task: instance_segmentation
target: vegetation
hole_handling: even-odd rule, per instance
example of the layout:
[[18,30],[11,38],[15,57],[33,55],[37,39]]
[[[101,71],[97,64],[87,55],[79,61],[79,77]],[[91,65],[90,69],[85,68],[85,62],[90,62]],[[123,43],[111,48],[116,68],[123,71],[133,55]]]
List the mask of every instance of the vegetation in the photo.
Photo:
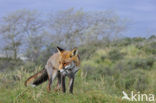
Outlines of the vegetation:
[[[0,103],[128,103],[129,101],[122,100],[122,90],[129,94],[132,90],[135,92],[156,94],[156,55],[156,36],[154,35],[148,38],[139,37],[131,38],[124,38],[121,36],[127,28],[127,21],[110,11],[98,11],[94,12],[79,10],[74,10],[74,8],[58,12],[52,12],[46,16],[41,15],[39,12],[27,10],[20,10],[7,15],[0,19],[1,23],[0,24],[0,54],[0,76]],[[74,94],[65,93],[52,91],[48,93],[46,89],[46,83],[35,88],[27,87],[24,86],[24,82],[28,77],[41,70],[45,65],[48,59],[56,50],[56,46],[61,46],[67,49],[78,47],[81,61],[81,65],[75,79]],[[57,85],[55,80],[53,88]]]
[[[65,94],[60,91],[56,92],[53,90],[49,93],[46,91],[46,87],[47,83],[45,83],[35,88],[29,87],[24,87],[24,81],[30,76],[38,71],[42,69],[43,65],[40,65],[40,63],[25,62],[25,64],[19,65],[12,65],[11,59],[8,64],[17,69],[11,72],[6,72],[0,73],[0,102],[5,103],[45,103],[43,102],[52,103],[72,103],[70,102],[79,103],[129,103],[121,99],[123,90],[129,93],[133,90],[135,92],[147,93],[151,93],[156,94],[156,80],[153,78],[156,78],[156,61],[154,49],[155,40],[150,38],[146,39],[142,38],[123,38],[123,39],[115,41],[110,42],[109,45],[104,45],[104,42],[94,42],[90,45],[86,44],[79,46],[79,51],[81,59],[81,63],[80,70],[77,74],[74,86],[74,94],[66,93]],[[11,67],[4,67],[10,71]],[[54,82],[53,88],[56,86],[56,81]],[[46,48],[46,53],[50,52]],[[46,56],[39,59],[41,59],[46,58]],[[1,59],[1,63],[5,61]],[[44,56],[45,52],[42,52]]]

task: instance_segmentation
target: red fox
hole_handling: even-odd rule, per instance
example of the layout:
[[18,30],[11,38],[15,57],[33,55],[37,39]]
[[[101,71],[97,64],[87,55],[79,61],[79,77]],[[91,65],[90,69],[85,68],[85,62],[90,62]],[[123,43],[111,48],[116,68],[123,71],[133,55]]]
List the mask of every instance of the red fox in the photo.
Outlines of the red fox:
[[27,86],[29,84],[33,85],[31,86],[36,86],[48,80],[48,84],[47,88],[49,92],[51,90],[51,86],[56,76],[58,79],[57,89],[60,89],[62,84],[62,91],[65,92],[66,92],[65,83],[65,77],[68,76],[70,80],[69,83],[69,92],[72,93],[73,93],[73,89],[74,79],[75,73],[80,69],[76,68],[80,65],[80,59],[79,57],[77,48],[72,49],[74,50],[68,51],[63,49],[59,47],[57,47],[57,50],[58,52],[54,54],[48,59],[47,64],[46,64],[44,69],[32,76],[28,78],[25,82],[25,86]]

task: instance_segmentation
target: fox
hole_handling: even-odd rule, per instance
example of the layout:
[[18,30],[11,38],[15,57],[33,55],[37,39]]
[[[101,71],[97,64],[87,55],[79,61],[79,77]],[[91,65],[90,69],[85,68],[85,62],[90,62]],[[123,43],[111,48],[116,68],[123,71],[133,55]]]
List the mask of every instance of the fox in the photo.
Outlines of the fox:
[[44,68],[39,72],[35,74],[28,78],[25,82],[25,86],[27,86],[31,84],[33,87],[37,86],[42,83],[46,81],[48,81],[47,91],[49,92],[51,90],[51,86],[53,82],[56,77],[58,78],[57,87],[55,89],[56,91],[61,89],[60,88],[62,87],[63,94],[64,93],[66,92],[65,81],[65,79],[66,75],[69,79],[69,92],[72,93],[73,93],[73,88],[75,76],[76,72],[79,70],[80,62],[80,58],[78,54],[78,50],[79,49],[75,48],[71,50],[65,50],[59,47],[57,47],[57,52],[52,55],[48,60]]

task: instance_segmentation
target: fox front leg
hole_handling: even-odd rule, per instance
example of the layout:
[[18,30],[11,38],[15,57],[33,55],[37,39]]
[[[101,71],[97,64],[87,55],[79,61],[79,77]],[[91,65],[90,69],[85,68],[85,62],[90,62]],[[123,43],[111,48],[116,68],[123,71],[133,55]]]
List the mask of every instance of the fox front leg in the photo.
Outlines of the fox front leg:
[[73,90],[74,80],[74,76],[73,76],[68,79],[70,79],[69,84],[69,92],[73,94]]
[[61,75],[61,80],[62,90],[65,94],[66,91],[65,82],[65,76],[63,75]]

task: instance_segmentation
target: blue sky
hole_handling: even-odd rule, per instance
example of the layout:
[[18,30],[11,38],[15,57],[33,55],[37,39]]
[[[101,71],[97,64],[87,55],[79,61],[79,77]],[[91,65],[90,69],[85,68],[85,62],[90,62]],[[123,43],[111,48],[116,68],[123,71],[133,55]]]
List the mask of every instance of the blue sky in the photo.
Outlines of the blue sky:
[[41,12],[46,13],[51,11],[55,11],[64,10],[71,8],[79,9],[83,8],[83,10],[90,11],[94,11],[99,10],[97,11],[107,10],[111,10],[113,11],[120,16],[120,17],[129,19],[130,21],[130,23],[126,32],[124,33],[128,36],[132,36],[130,37],[137,36],[150,36],[151,34],[155,34],[156,36],[156,0],[0,0],[0,17],[1,17],[7,14],[20,9],[26,9],[37,10]]

